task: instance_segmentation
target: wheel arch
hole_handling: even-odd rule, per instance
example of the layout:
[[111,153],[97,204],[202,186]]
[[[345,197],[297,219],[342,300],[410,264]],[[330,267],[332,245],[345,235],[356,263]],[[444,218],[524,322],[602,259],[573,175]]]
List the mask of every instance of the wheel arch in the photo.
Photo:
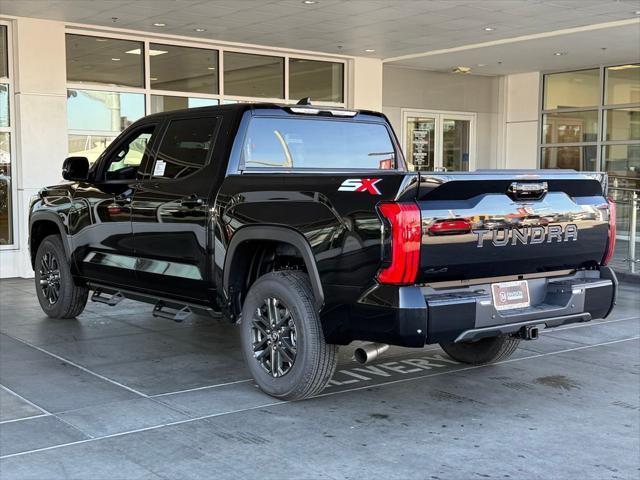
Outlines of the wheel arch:
[[43,239],[50,235],[55,234],[60,235],[67,257],[70,258],[70,248],[69,239],[64,224],[57,214],[49,212],[36,212],[30,217],[29,240],[29,247],[31,264],[34,268],[35,257],[39,246]]
[[230,290],[239,280],[243,280],[248,270],[247,260],[244,256],[243,247],[247,247],[251,242],[272,242],[289,245],[296,250],[303,262],[310,281],[315,300],[315,307],[319,311],[324,303],[324,294],[314,255],[308,242],[302,234],[290,228],[281,226],[247,226],[241,228],[232,236],[229,246],[226,251],[223,274],[223,291],[227,299],[232,299],[233,295]]

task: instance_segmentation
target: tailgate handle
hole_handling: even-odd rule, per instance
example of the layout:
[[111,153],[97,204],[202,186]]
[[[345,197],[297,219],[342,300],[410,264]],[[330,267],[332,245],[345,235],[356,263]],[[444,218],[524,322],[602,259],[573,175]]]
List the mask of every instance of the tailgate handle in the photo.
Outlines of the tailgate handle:
[[512,182],[508,189],[508,195],[512,198],[517,200],[540,199],[548,192],[548,186],[547,182]]

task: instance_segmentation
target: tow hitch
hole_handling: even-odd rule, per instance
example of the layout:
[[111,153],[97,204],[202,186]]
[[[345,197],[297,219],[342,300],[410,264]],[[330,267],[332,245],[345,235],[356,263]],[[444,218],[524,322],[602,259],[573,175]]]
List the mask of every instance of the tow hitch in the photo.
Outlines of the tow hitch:
[[538,326],[528,326],[522,327],[518,333],[518,337],[524,340],[534,340],[538,339],[539,335],[539,331]]

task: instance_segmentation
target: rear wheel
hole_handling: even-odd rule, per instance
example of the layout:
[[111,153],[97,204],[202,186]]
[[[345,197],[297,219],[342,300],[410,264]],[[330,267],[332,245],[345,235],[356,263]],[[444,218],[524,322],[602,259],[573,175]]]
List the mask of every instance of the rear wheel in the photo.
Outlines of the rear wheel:
[[452,358],[457,361],[464,363],[477,365],[491,363],[506,359],[512,355],[520,343],[520,339],[509,335],[502,335],[496,337],[484,338],[480,340],[472,342],[448,343],[440,343],[441,348]]
[[88,288],[75,285],[72,277],[68,260],[61,239],[58,235],[48,235],[40,244],[37,251],[35,261],[35,283],[37,295],[41,308],[51,318],[74,318],[84,311],[88,296]]
[[326,344],[318,313],[314,307],[313,294],[306,274],[295,271],[281,271],[269,273],[259,278],[252,286],[244,302],[241,325],[241,343],[247,365],[258,386],[267,394],[281,399],[298,400],[312,396],[322,391],[332,376],[336,367],[338,346]]

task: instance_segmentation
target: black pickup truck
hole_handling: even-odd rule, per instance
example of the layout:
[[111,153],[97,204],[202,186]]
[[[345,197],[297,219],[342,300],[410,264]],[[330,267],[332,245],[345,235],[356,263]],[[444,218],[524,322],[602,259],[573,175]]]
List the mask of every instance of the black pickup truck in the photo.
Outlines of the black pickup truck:
[[605,196],[607,178],[605,174],[550,170],[439,173],[410,171],[387,119],[380,113],[304,105],[238,104],[157,114],[145,117],[125,130],[91,166],[85,157],[69,157],[63,164],[63,177],[70,182],[42,189],[30,210],[30,246],[37,296],[44,312],[54,318],[72,318],[82,313],[91,290],[91,300],[116,305],[123,297],[152,303],[154,315],[180,321],[191,313],[210,314],[241,324],[241,347],[255,381],[267,394],[286,399],[300,399],[319,393],[330,379],[336,365],[338,346],[357,340],[366,342],[356,352],[356,360],[368,361],[389,344],[417,348],[437,343],[455,360],[474,364],[492,362],[509,357],[521,340],[537,338],[538,329],[606,317],[614,306],[617,280],[607,265],[615,244],[615,212]]

